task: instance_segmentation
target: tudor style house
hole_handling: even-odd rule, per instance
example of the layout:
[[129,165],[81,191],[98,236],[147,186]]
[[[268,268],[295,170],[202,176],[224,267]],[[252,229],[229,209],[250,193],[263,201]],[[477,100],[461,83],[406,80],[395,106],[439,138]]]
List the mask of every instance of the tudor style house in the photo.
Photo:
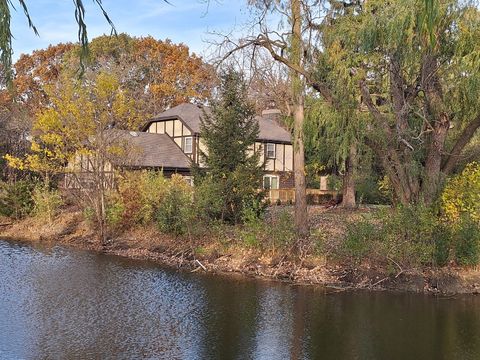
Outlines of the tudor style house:
[[[115,169],[160,169],[168,178],[174,173],[182,174],[192,185],[191,170],[192,162],[202,166],[200,152],[208,152],[200,136],[200,119],[204,111],[208,112],[210,108],[188,103],[183,103],[164,112],[148,121],[140,131],[129,131],[114,129],[107,130],[108,138],[111,143],[123,148],[122,155],[109,159],[105,169],[110,186],[113,186]],[[260,151],[260,161],[264,168],[263,187],[270,190],[269,198],[274,201],[280,199],[284,201],[292,198],[291,192],[281,189],[292,189],[294,185],[293,166],[293,149],[290,133],[279,125],[277,119],[280,114],[278,110],[265,110],[262,115],[256,117],[259,124],[259,135],[252,151]],[[64,181],[65,188],[81,188],[89,185],[95,165],[95,159],[89,156],[79,155],[67,165]],[[227,143],[224,149],[228,149]]]
[[[176,151],[173,161],[169,161],[168,170],[175,171],[175,162],[178,162],[178,172],[188,176],[185,170],[185,160],[201,165],[200,151],[208,152],[200,136],[200,119],[204,111],[208,112],[210,108],[188,103],[184,103],[163,112],[146,123],[142,130],[147,133],[160,135],[157,142],[165,142],[167,138],[175,143],[184,156],[184,160]],[[253,151],[261,151],[260,160],[264,167],[264,187],[268,189],[289,189],[294,187],[293,166],[293,148],[290,133],[278,124],[277,120],[280,115],[278,110],[272,109],[263,111],[262,115],[256,118],[259,124],[259,135],[254,147]],[[154,167],[162,167],[160,162]],[[228,150],[228,143],[224,147]],[[148,148],[141,146],[148,152]],[[159,154],[159,158],[165,158]]]

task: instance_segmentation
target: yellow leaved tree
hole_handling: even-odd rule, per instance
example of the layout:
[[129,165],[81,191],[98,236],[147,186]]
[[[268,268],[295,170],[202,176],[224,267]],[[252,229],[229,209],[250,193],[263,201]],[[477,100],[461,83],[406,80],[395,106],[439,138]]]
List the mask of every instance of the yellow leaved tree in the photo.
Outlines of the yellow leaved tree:
[[462,172],[448,181],[446,186],[442,195],[442,201],[443,209],[448,219],[453,222],[460,220],[463,215],[467,215],[474,221],[480,223],[480,163],[473,162],[468,164]]
[[[36,116],[32,128],[30,153],[21,158],[6,155],[9,166],[38,173],[48,180],[51,175],[68,171],[73,175],[78,175],[88,168],[88,187],[81,181],[76,181],[82,194],[82,198],[93,211],[99,230],[99,236],[103,243],[106,238],[105,194],[108,189],[108,179],[105,171],[112,163],[114,159],[125,155],[128,151],[121,143],[121,134],[111,129],[137,129],[140,120],[135,102],[122,87],[116,77],[107,73],[89,73],[81,80],[63,77],[59,83],[47,88],[51,105]],[[79,157],[85,159],[86,165],[75,166]]]

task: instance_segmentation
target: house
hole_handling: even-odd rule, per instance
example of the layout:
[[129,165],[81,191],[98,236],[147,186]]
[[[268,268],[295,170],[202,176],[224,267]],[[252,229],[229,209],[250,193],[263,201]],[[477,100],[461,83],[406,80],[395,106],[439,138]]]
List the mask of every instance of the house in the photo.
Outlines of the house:
[[[114,129],[110,129],[105,131],[108,139],[109,145],[117,147],[118,155],[110,155],[104,167],[103,173],[107,182],[107,187],[113,187],[115,170],[120,168],[129,170],[150,169],[157,169],[162,171],[166,177],[170,177],[174,173],[178,173],[188,178],[190,171],[191,161],[167,134],[152,134],[145,132],[130,131]],[[77,154],[74,159],[68,163],[64,176],[64,187],[70,189],[89,188],[94,182],[94,170],[97,164],[94,157],[82,154]]]
[[[294,187],[293,171],[294,167],[292,142],[290,133],[278,124],[280,113],[275,108],[263,112],[261,116],[256,117],[259,124],[259,135],[253,150],[261,152],[260,161],[264,167],[264,187],[268,189],[290,189]],[[184,103],[163,112],[146,123],[142,130],[147,133],[168,136],[191,162],[202,165],[201,161],[200,152],[208,152],[200,136],[200,120],[204,112],[210,112],[208,107],[188,103]],[[224,144],[227,149],[228,144]]]
[[[192,184],[191,169],[193,163],[202,166],[200,152],[208,152],[200,136],[200,120],[203,115],[204,111],[208,112],[210,108],[188,103],[183,103],[164,112],[148,121],[140,131],[130,131],[114,129],[106,130],[108,140],[112,145],[124,147],[119,156],[110,158],[104,172],[109,182],[113,187],[115,168],[130,169],[159,169],[168,177],[175,173],[180,173]],[[284,201],[291,200],[294,186],[293,165],[293,149],[290,133],[278,124],[277,119],[280,114],[278,110],[265,110],[262,115],[256,117],[259,124],[259,135],[252,151],[260,151],[260,161],[264,168],[263,187],[270,190],[269,197],[273,201],[280,199]],[[78,155],[73,162],[69,163],[65,177],[65,188],[83,188],[93,181],[94,157]],[[226,150],[229,144],[225,144]]]

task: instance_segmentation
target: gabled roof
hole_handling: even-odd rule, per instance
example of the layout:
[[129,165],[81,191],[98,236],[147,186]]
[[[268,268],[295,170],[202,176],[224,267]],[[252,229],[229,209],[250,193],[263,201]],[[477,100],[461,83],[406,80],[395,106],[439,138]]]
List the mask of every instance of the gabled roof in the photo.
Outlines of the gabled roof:
[[127,155],[119,158],[115,163],[115,165],[131,167],[144,167],[167,168],[183,168],[188,169],[191,165],[191,160],[186,156],[178,145],[167,135],[142,132],[132,132],[121,130],[112,130],[112,134],[116,136],[119,144],[126,146]]
[[[210,108],[206,106],[197,105],[189,103],[183,103],[163,112],[148,122],[144,129],[146,129],[152,122],[161,120],[174,119],[178,118],[195,133],[200,133],[200,119],[203,115],[204,111],[208,114],[210,112]],[[259,140],[274,141],[287,142],[291,142],[291,134],[277,123],[278,122],[271,116],[257,116],[256,118],[259,124]]]
[[149,123],[159,120],[164,120],[169,119],[178,118],[183,121],[185,125],[191,129],[195,133],[200,133],[200,117],[203,116],[204,109],[208,113],[210,112],[210,108],[205,106],[197,105],[189,103],[183,103],[178,105],[163,112],[157,116],[152,119]]
[[291,133],[279,125],[277,121],[273,117],[269,116],[257,116],[256,118],[259,123],[259,139],[264,140],[280,141],[285,142],[290,142],[292,141],[291,137]]

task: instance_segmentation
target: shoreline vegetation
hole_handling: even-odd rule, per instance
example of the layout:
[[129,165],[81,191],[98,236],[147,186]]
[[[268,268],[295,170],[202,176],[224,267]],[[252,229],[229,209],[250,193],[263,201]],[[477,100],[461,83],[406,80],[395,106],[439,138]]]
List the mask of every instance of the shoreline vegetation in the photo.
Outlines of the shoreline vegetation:
[[[28,217],[21,220],[0,220],[0,239],[31,244],[40,244],[50,246],[62,246],[147,261],[183,271],[241,275],[302,285],[317,285],[326,287],[328,291],[375,290],[403,291],[441,295],[470,294],[480,293],[480,272],[474,267],[460,267],[456,266],[440,267],[427,266],[407,269],[393,268],[372,260],[360,262],[336,258],[316,249],[304,249],[294,254],[289,247],[261,249],[244,242],[245,227],[241,226],[223,226],[193,237],[187,235],[175,236],[162,233],[153,226],[137,226],[114,233],[103,246],[97,241],[91,225],[77,209],[71,207],[63,210],[51,224],[34,217]],[[323,240],[327,235],[332,243],[345,236],[349,224],[359,224],[361,218],[381,210],[370,207],[348,210],[337,208],[330,209],[320,206],[310,206],[309,213],[312,228],[321,232]],[[292,207],[274,206],[267,212],[270,218],[278,218],[284,216],[291,216]]]

